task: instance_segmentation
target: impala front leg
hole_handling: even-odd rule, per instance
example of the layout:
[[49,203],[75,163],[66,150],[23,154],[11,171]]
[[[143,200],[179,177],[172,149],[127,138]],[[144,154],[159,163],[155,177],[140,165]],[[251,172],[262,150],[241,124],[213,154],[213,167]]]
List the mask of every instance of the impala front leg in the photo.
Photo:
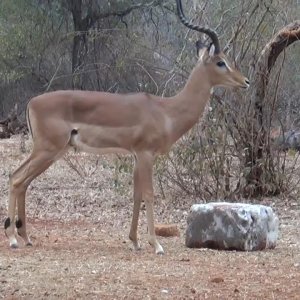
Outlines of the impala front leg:
[[151,154],[147,152],[139,156],[138,160],[139,170],[139,179],[141,182],[142,192],[142,196],[146,206],[146,213],[148,229],[148,236],[149,234],[148,240],[151,246],[153,246],[156,254],[164,254],[164,250],[158,241],[155,234],[154,221],[154,214],[153,205],[154,201],[153,182],[153,166],[154,158]]
[[146,208],[146,212],[148,227],[148,233],[149,235],[148,240],[151,246],[152,245],[154,247],[156,255],[157,254],[164,254],[164,251],[162,247],[158,241],[155,234],[154,222],[153,203],[153,192],[148,192],[150,193],[145,193],[144,201],[145,201]]
[[133,178],[134,180],[134,194],[133,196],[134,200],[133,209],[132,221],[129,236],[129,238],[132,242],[135,250],[139,250],[141,249],[140,244],[138,240],[138,236],[137,231],[139,216],[142,198],[141,181],[140,183],[139,176],[139,172],[138,167],[137,160],[135,161],[134,174]]

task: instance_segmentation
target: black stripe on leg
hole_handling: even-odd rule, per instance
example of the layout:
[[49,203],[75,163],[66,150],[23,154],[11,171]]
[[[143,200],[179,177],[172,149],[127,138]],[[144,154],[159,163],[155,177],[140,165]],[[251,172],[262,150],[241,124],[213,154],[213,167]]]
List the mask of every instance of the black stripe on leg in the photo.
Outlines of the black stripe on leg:
[[22,227],[22,221],[18,219],[17,218],[15,225],[16,223],[16,228],[18,229]]
[[9,217],[5,220],[4,225],[5,230],[10,226],[11,222]]

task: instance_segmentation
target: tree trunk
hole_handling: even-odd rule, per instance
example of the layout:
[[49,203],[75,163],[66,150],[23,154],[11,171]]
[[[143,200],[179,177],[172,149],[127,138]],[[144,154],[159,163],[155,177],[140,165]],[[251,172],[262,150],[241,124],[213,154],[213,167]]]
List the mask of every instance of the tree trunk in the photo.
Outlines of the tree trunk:
[[[274,170],[272,156],[270,150],[270,145],[268,142],[268,126],[264,120],[267,120],[267,104],[265,100],[267,87],[269,82],[270,73],[280,53],[291,44],[300,39],[300,20],[288,25],[278,32],[265,47],[261,53],[257,63],[254,80],[253,101],[254,117],[253,124],[251,124],[253,135],[253,143],[249,143],[249,147],[246,154],[246,167],[250,169],[246,177],[246,183],[243,189],[243,195],[248,197],[251,196],[255,197],[264,194],[264,185],[268,184],[273,182],[266,182],[266,179],[270,181],[274,178],[273,174],[265,175],[266,170],[270,171]],[[274,194],[278,193],[277,189],[267,192]],[[250,185],[252,189],[248,189]]]
[[[135,10],[149,7],[153,7],[161,4],[162,0],[153,0],[152,2],[146,3],[142,2],[137,4],[133,4],[122,10],[111,11],[102,13],[101,12],[98,7],[93,7],[93,2],[85,3],[81,0],[66,0],[67,9],[71,12],[73,20],[74,30],[75,32],[73,40],[72,57],[72,72],[73,76],[72,85],[74,89],[84,89],[81,72],[83,69],[84,64],[84,60],[88,51],[88,34],[89,30],[93,27],[98,20],[107,18],[111,17],[115,17],[122,18],[129,14]],[[86,13],[85,17],[83,14],[83,4],[89,6],[85,9]]]
[[68,0],[67,4],[68,8],[72,15],[74,28],[74,32],[72,52],[72,76],[73,74],[72,83],[72,87],[75,89],[83,89],[82,82],[81,70],[84,63],[84,58],[87,52],[87,35],[89,28],[87,22],[83,19],[82,12],[82,0]]

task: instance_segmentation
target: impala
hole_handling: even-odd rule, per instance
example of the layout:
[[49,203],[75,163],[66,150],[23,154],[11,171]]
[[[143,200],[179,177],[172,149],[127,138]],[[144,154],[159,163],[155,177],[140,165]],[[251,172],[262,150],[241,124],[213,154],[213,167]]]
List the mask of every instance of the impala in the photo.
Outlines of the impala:
[[[32,245],[26,231],[25,196],[27,188],[31,182],[71,148],[87,152],[101,153],[106,152],[117,152],[130,153],[134,156],[135,164],[133,177],[134,185],[134,200],[132,221],[129,236],[136,250],[140,249],[137,231],[141,200],[145,201],[148,230],[148,240],[157,254],[163,254],[164,250],[156,238],[154,227],[153,204],[153,166],[156,155],[167,153],[172,145],[197,122],[203,113],[204,109],[210,98],[211,89],[216,86],[248,88],[249,80],[230,64],[225,56],[221,51],[217,34],[211,29],[191,24],[184,15],[181,0],[176,0],[178,16],[183,24],[189,28],[203,33],[210,37],[212,43],[211,47],[198,46],[198,53],[199,59],[184,87],[176,96],[165,98],[145,93],[130,94],[126,95],[101,92],[65,90],[46,93],[31,99],[27,107],[27,120],[33,140],[33,146],[32,153],[10,177],[8,212],[8,217],[5,221],[5,232],[12,248],[18,247],[15,230],[24,241],[26,245]],[[15,217],[17,206],[17,219]]]

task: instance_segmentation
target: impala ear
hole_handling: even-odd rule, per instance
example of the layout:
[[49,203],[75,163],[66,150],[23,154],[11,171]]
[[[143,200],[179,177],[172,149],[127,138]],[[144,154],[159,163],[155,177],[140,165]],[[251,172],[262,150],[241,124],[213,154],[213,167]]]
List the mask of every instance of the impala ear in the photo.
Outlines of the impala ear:
[[215,52],[215,47],[213,43],[212,42],[208,48],[210,58],[211,57],[213,57]]
[[200,61],[204,63],[208,61],[209,58],[208,49],[205,47],[201,49],[200,48],[198,53],[199,61]]

